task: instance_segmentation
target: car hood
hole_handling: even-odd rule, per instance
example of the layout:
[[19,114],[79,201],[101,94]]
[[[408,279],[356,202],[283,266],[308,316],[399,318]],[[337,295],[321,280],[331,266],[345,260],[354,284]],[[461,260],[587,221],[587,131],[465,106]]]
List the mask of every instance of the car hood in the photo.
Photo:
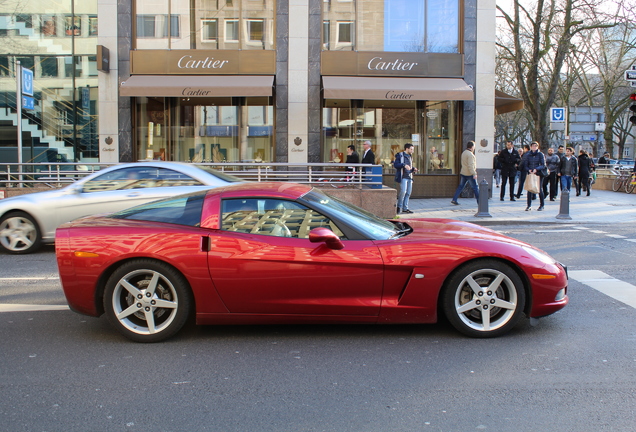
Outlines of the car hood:
[[404,222],[413,228],[413,232],[400,240],[420,242],[425,241],[452,240],[468,240],[472,239],[477,240],[485,240],[501,242],[521,246],[528,246],[527,243],[508,237],[489,228],[480,226],[472,223],[449,219],[400,219],[399,222]]

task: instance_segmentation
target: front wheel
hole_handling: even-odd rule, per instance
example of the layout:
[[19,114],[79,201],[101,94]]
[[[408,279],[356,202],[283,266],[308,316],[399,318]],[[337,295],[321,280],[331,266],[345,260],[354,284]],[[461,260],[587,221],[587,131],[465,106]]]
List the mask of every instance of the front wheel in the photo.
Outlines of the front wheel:
[[141,259],[129,262],[123,265],[112,274],[107,283],[104,295],[104,306],[107,317],[120,333],[133,341],[142,342],[157,342],[171,337],[181,329],[187,320],[191,312],[193,303],[192,295],[187,282],[183,276],[173,268],[163,263],[150,260]]
[[634,177],[630,178],[632,179],[629,179],[625,187],[625,192],[629,194],[631,194],[634,190],[636,187],[636,183],[634,183]]
[[33,218],[29,214],[19,211],[15,211],[4,216],[0,221],[0,247],[8,253],[17,254],[26,254],[34,252],[41,246],[41,235],[39,227]]
[[525,304],[525,292],[521,279],[509,265],[493,260],[483,260],[470,263],[460,268],[453,274],[448,283],[443,294],[443,310],[450,323],[459,331],[471,337],[494,337],[502,335],[514,327],[522,316]]
[[621,176],[617,176],[619,177],[616,177],[613,183],[612,190],[616,192],[617,191],[619,191],[623,183],[622,177]]

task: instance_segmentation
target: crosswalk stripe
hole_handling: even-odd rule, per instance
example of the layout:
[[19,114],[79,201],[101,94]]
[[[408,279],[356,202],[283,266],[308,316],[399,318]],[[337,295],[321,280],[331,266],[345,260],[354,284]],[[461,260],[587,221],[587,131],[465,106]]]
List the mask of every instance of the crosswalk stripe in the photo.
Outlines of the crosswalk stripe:
[[21,304],[0,304],[0,313],[5,312],[19,312],[42,311],[50,311],[69,310],[68,305],[43,305]]
[[606,236],[618,239],[625,239],[626,237],[621,235],[615,234],[607,234]]
[[576,280],[597,290],[602,293],[607,295],[632,307],[636,308],[636,286],[617,279],[599,270],[569,270],[568,275],[570,278]]

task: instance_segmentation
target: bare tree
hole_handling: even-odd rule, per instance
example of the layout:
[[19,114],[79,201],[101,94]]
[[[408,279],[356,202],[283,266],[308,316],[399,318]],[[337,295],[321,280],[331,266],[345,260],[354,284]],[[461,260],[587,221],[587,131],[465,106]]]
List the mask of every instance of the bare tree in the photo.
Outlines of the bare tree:
[[601,21],[597,12],[599,0],[540,0],[529,6],[522,0],[513,0],[512,15],[500,6],[496,6],[504,21],[507,32],[501,32],[497,44],[500,56],[514,64],[515,77],[519,92],[532,121],[531,128],[532,138],[539,141],[544,149],[549,139],[549,124],[547,116],[549,109],[555,102],[565,62],[573,47],[573,40],[580,35],[595,29],[613,27],[615,22]]

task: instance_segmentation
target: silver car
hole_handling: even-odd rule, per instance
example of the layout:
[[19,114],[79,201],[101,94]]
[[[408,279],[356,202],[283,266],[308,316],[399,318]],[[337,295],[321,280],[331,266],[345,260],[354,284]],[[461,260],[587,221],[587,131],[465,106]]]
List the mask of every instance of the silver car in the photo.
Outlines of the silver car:
[[243,180],[206,167],[176,162],[157,162],[153,161],[115,165],[92,174],[62,189],[18,196],[0,200],[0,250],[15,254],[24,254],[34,252],[44,243],[54,243],[55,229],[63,223],[88,215],[113,212],[167,197],[225,185]]

